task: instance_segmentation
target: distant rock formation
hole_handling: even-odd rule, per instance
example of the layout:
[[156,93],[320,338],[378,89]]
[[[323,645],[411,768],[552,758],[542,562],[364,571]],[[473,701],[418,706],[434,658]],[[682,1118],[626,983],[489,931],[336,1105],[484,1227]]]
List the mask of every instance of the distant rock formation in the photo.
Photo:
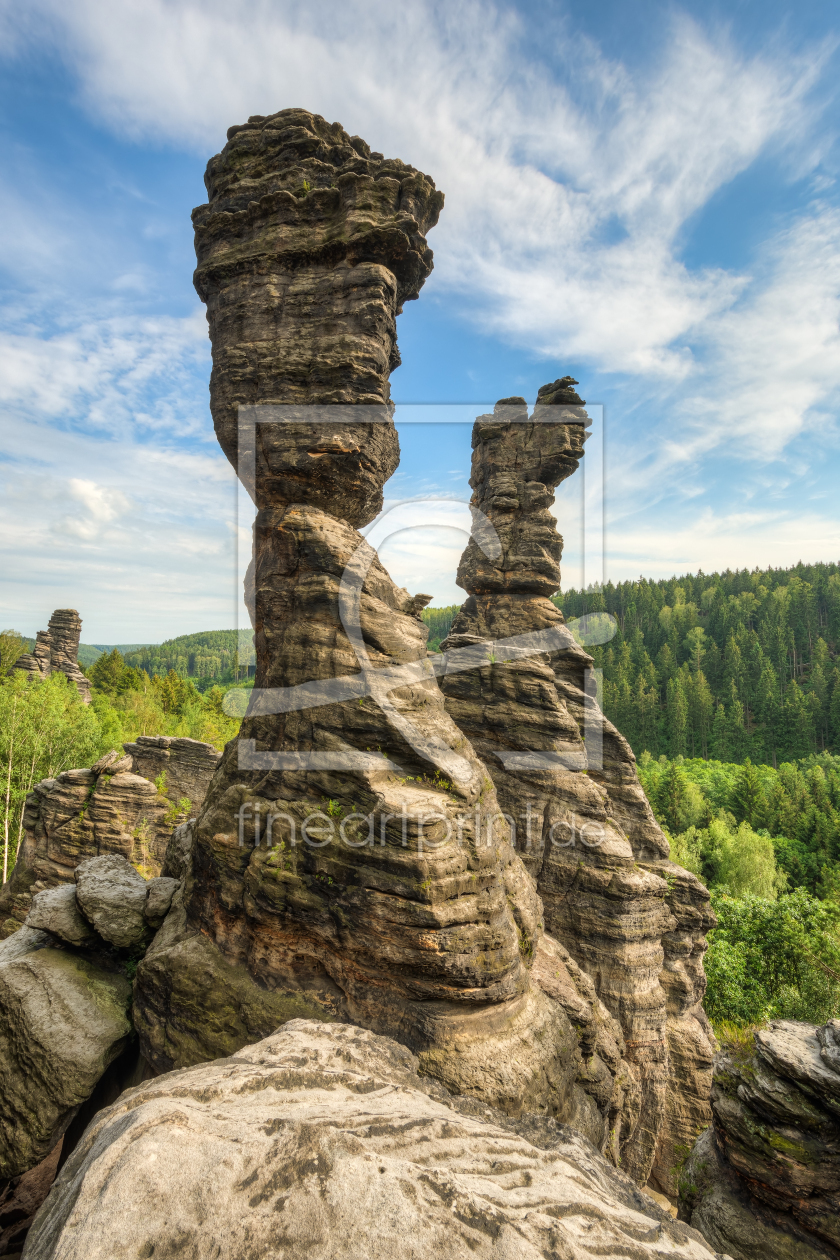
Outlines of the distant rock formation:
[[[657,824],[639,782],[632,750],[587,694],[586,673],[593,659],[578,645],[549,597],[559,589],[562,540],[550,510],[556,486],[577,469],[590,421],[570,376],[541,387],[532,417],[523,398],[502,398],[491,415],[480,416],[474,425],[472,471],[474,534],[462,557],[456,581],[469,595],[442,646],[445,651],[486,650],[487,662],[480,670],[448,672],[442,683],[448,711],[488,766],[503,810],[514,823],[516,846],[542,897],[546,926],[592,979],[599,997],[619,1022],[641,1086],[641,1115],[622,1151],[622,1166],[644,1185],[650,1175],[657,1188],[673,1195],[674,1146],[691,1143],[707,1122],[712,1048],[700,1002],[705,990],[702,962],[705,930],[713,924],[708,894],[696,878],[667,861],[668,843]],[[551,632],[554,640],[541,651],[527,640]],[[494,533],[496,551],[478,544]],[[596,756],[586,747],[587,730]]]
[[754,1034],[754,1050],[728,1048],[715,1059],[712,1095],[713,1125],[704,1133],[685,1162],[680,1175],[680,1217],[700,1229],[709,1242],[737,1260],[832,1260],[840,1259],[840,1019],[819,1027],[799,1021],[774,1021]]
[[55,672],[63,673],[74,682],[84,702],[89,704],[91,697],[91,685],[80,669],[77,658],[82,623],[77,611],[73,609],[59,609],[54,612],[49,621],[47,631],[38,631],[33,652],[22,655],[15,663],[14,668],[21,669],[36,678],[44,678]]
[[[221,754],[208,743],[185,738],[140,735],[135,743],[124,744],[125,756],[113,751],[89,769],[67,770],[56,778],[40,781],[26,800],[24,815],[24,837],[9,881],[0,890],[0,940],[24,923],[33,897],[41,890],[72,882],[75,865],[85,858],[113,852],[122,855],[150,877],[159,874],[177,814],[182,815],[182,801],[188,800],[190,815],[199,811]],[[162,773],[166,775],[161,794],[154,784]]]
[[673,1219],[571,1130],[548,1121],[517,1124],[471,1098],[453,1097],[419,1070],[418,1060],[397,1042],[355,1027],[294,1020],[268,1038],[218,1063],[170,1074],[130,1090],[94,1120],[64,1168],[27,1238],[26,1260],[56,1260],[61,1256],[152,1256],[173,1243],[183,1256],[211,1256],[223,1238],[225,1260],[275,1255],[294,1260],[315,1257],[349,1260],[362,1256],[479,1260],[632,1257],[636,1260],[714,1260],[698,1232]]

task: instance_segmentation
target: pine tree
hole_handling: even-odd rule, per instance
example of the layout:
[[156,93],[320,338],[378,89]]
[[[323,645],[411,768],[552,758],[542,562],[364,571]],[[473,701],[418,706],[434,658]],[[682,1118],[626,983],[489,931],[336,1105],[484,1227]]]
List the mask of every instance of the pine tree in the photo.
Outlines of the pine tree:
[[724,704],[718,703],[715,710],[710,741],[710,754],[712,758],[724,762],[731,762],[731,751],[729,737],[729,728]]
[[681,673],[669,681],[667,689],[667,718],[670,755],[674,757],[685,754],[687,749],[688,725],[688,703]]
[[764,804],[764,794],[760,778],[755,767],[748,758],[744,763],[730,793],[730,808],[738,822],[745,822],[754,827],[759,825],[757,817]]

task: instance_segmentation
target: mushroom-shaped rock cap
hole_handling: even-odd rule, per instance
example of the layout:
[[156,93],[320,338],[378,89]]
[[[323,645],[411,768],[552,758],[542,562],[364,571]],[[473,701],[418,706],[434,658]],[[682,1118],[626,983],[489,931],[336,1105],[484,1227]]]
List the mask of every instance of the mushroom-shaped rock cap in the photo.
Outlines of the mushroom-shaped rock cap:
[[[296,503],[317,507],[356,526],[370,522],[382,506],[382,485],[396,469],[399,449],[390,408],[389,372],[400,363],[396,340],[396,318],[405,301],[416,298],[433,265],[425,235],[436,222],[444,200],[431,178],[398,159],[387,159],[336,124],[303,109],[289,109],[230,128],[225,148],[209,162],[205,178],[209,201],[193,212],[197,266],[194,281],[206,305],[213,356],[211,407],[218,441],[260,508]],[[289,408],[285,414],[239,410],[266,406]]]
[[[570,424],[591,425],[591,420],[584,408],[585,401],[578,394],[574,388],[578,383],[572,376],[565,376],[541,387],[538,392],[535,411],[550,405],[562,407],[563,411],[554,415],[549,418],[558,423]],[[544,412],[541,418],[549,419]]]

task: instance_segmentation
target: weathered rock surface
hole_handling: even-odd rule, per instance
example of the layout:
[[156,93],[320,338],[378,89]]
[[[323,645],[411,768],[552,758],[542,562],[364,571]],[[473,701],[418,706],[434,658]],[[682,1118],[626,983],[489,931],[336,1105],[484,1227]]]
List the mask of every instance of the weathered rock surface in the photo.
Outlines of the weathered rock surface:
[[[442,684],[448,711],[488,766],[503,810],[515,824],[516,845],[543,898],[546,927],[595,981],[599,997],[620,1023],[641,1086],[641,1114],[622,1151],[622,1165],[643,1184],[650,1175],[660,1188],[672,1193],[673,1147],[688,1136],[689,1145],[708,1119],[711,1050],[699,1006],[705,987],[702,969],[703,933],[712,923],[706,892],[694,877],[665,861],[669,849],[637,778],[632,751],[587,693],[586,674],[593,662],[564,627],[562,614],[548,598],[559,588],[562,541],[550,510],[557,484],[575,471],[582,454],[589,417],[570,377],[542,387],[532,417],[523,398],[504,399],[474,426],[472,471],[474,534],[459,565],[458,582],[469,594],[443,647],[451,658]],[[676,916],[673,889],[680,885],[680,905],[691,900],[683,886],[688,881],[706,913],[685,908]],[[483,649],[489,662],[477,670],[457,669],[457,657]],[[495,550],[480,543],[494,532]]]
[[[633,1090],[604,1065],[604,1079],[586,1081],[576,1034],[560,1002],[531,976],[542,930],[540,899],[509,842],[492,783],[469,744],[447,715],[427,655],[419,610],[427,600],[396,587],[355,528],[373,519],[399,451],[390,412],[388,374],[396,361],[395,318],[404,300],[416,296],[432,262],[424,237],[443,203],[429,178],[302,110],[288,110],[231,130],[228,146],[207,168],[208,205],[195,211],[198,291],[207,304],[214,363],[210,396],[217,436],[231,461],[237,458],[237,406],[252,403],[303,406],[293,423],[264,417],[257,430],[254,477],[239,469],[259,508],[248,587],[257,656],[256,690],[237,745],[228,745],[197,820],[185,888],[138,973],[135,1006],[144,1052],[159,1069],[237,1050],[245,1035],[278,1008],[397,1034],[441,1081],[517,1113],[540,1110],[576,1116],[603,1139],[614,1092],[629,1108]],[[211,1007],[218,987],[229,995],[212,1030],[194,1012]],[[305,406],[353,403],[327,423]]]
[[22,655],[15,663],[15,668],[23,670],[33,678],[44,678],[55,672],[61,672],[73,681],[86,704],[91,700],[91,685],[78,666],[78,650],[82,623],[77,611],[73,609],[61,609],[54,612],[49,621],[47,631],[38,631],[33,652]]
[[418,1060],[393,1041],[353,1027],[298,1021],[228,1059],[168,1075],[129,1091],[95,1119],[60,1174],[28,1237],[26,1260],[132,1260],[175,1252],[185,1260],[204,1260],[222,1247],[228,1260],[264,1255],[320,1257],[483,1257],[676,1257],[704,1260],[713,1256],[695,1230],[672,1219],[571,1130],[545,1121],[518,1129],[471,1099],[453,1098],[418,1071]]
[[123,973],[107,970],[86,958],[49,947],[47,934],[24,927],[0,945],[0,1179],[14,1177],[36,1166],[52,1151],[82,1102],[90,1095],[99,1078],[127,1044],[131,1034],[128,1012],[132,987]]
[[91,925],[80,911],[76,896],[76,888],[72,885],[62,885],[45,889],[35,895],[25,922],[25,927],[48,932],[62,941],[74,946],[84,945],[94,940],[95,934]]
[[184,798],[191,803],[190,814],[196,814],[203,803],[210,783],[221,758],[221,753],[209,743],[182,737],[140,735],[136,741],[122,745],[129,759],[125,768],[153,783],[163,774],[165,778],[163,786],[164,794],[176,808]]
[[148,875],[158,875],[172,828],[167,803],[148,780],[123,768],[118,753],[111,753],[91,769],[71,770],[37,784],[27,800],[24,815],[24,836],[10,880],[0,890],[0,937],[7,936],[26,920],[34,896],[42,890],[72,883],[74,870],[82,860],[105,853],[117,853]]
[[728,1051],[716,1057],[712,1095],[713,1125],[698,1141],[680,1176],[680,1214],[737,1260],[807,1260],[840,1256],[840,1019],[821,1027],[790,1021],[775,1021],[755,1034],[755,1054]]
[[18,1257],[35,1215],[44,1201],[55,1178],[62,1147],[63,1138],[43,1161],[27,1172],[5,1181],[0,1180],[0,1257]]
[[145,915],[149,887],[147,882],[125,858],[118,854],[108,853],[82,862],[74,869],[76,901],[84,916],[102,938],[120,949],[131,951],[145,948],[151,939],[153,931]]
[[358,526],[372,519],[382,505],[382,486],[398,465],[398,441],[382,405],[389,402],[388,372],[399,363],[395,319],[406,300],[416,298],[433,264],[424,235],[436,222],[444,200],[429,177],[396,159],[386,159],[340,127],[302,109],[287,109],[229,129],[227,146],[208,163],[205,179],[209,203],[193,211],[197,260],[195,286],[206,307],[213,351],[211,407],[219,443],[235,467],[238,460],[237,407],[242,404],[370,404],[373,409],[367,422],[315,424],[302,412],[300,422],[261,427],[256,452],[256,496],[260,508],[302,502]]

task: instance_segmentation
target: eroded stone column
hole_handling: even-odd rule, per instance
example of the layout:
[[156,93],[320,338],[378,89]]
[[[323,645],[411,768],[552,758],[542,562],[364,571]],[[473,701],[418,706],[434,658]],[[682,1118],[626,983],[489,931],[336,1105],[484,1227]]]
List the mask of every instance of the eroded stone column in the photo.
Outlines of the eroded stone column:
[[[501,550],[492,560],[471,540],[462,558],[457,581],[469,594],[443,647],[449,651],[487,643],[489,662],[480,671],[448,673],[442,684],[448,710],[489,768],[502,807],[516,827],[515,843],[543,898],[546,926],[594,981],[599,997],[620,1023],[641,1090],[641,1110],[633,1131],[622,1136],[622,1167],[644,1184],[666,1121],[669,1079],[666,996],[662,981],[668,942],[679,928],[665,901],[669,896],[667,844],[640,786],[631,749],[586,694],[586,672],[593,660],[563,628],[563,616],[549,598],[559,588],[562,541],[550,510],[556,486],[575,471],[581,458],[589,419],[571,377],[543,386],[531,418],[523,398],[502,399],[492,414],[477,418],[473,434],[472,505],[495,529]],[[544,651],[501,649],[507,639],[555,630],[555,642]],[[602,762],[590,764],[584,739],[586,723],[598,726],[604,751]],[[648,870],[639,865],[641,856],[653,864]]]
[[[398,360],[394,322],[403,302],[416,296],[433,262],[424,234],[436,221],[443,200],[430,178],[303,110],[286,110],[230,130],[228,145],[207,167],[208,204],[195,211],[198,291],[207,303],[213,358],[211,405],[219,443],[242,474],[237,408],[257,404],[294,408],[270,424],[257,416],[247,456],[255,471],[247,483],[258,506],[250,587],[257,657],[256,690],[238,740],[228,745],[192,831],[180,833],[171,861],[186,872],[185,892],[138,970],[136,1012],[144,1053],[160,1070],[230,1053],[296,1015],[348,1020],[401,1039],[450,1090],[475,1094],[513,1113],[539,1109],[569,1119],[583,1112],[597,1141],[607,1112],[574,1082],[581,1063],[578,1041],[561,1001],[533,979],[542,929],[540,899],[511,845],[491,777],[446,711],[429,662],[420,610],[428,598],[397,588],[357,531],[381,508],[383,484],[397,466],[398,447],[389,405],[388,373]],[[575,993],[571,1000],[606,1047],[609,1016]],[[349,403],[342,414],[317,410]]]

